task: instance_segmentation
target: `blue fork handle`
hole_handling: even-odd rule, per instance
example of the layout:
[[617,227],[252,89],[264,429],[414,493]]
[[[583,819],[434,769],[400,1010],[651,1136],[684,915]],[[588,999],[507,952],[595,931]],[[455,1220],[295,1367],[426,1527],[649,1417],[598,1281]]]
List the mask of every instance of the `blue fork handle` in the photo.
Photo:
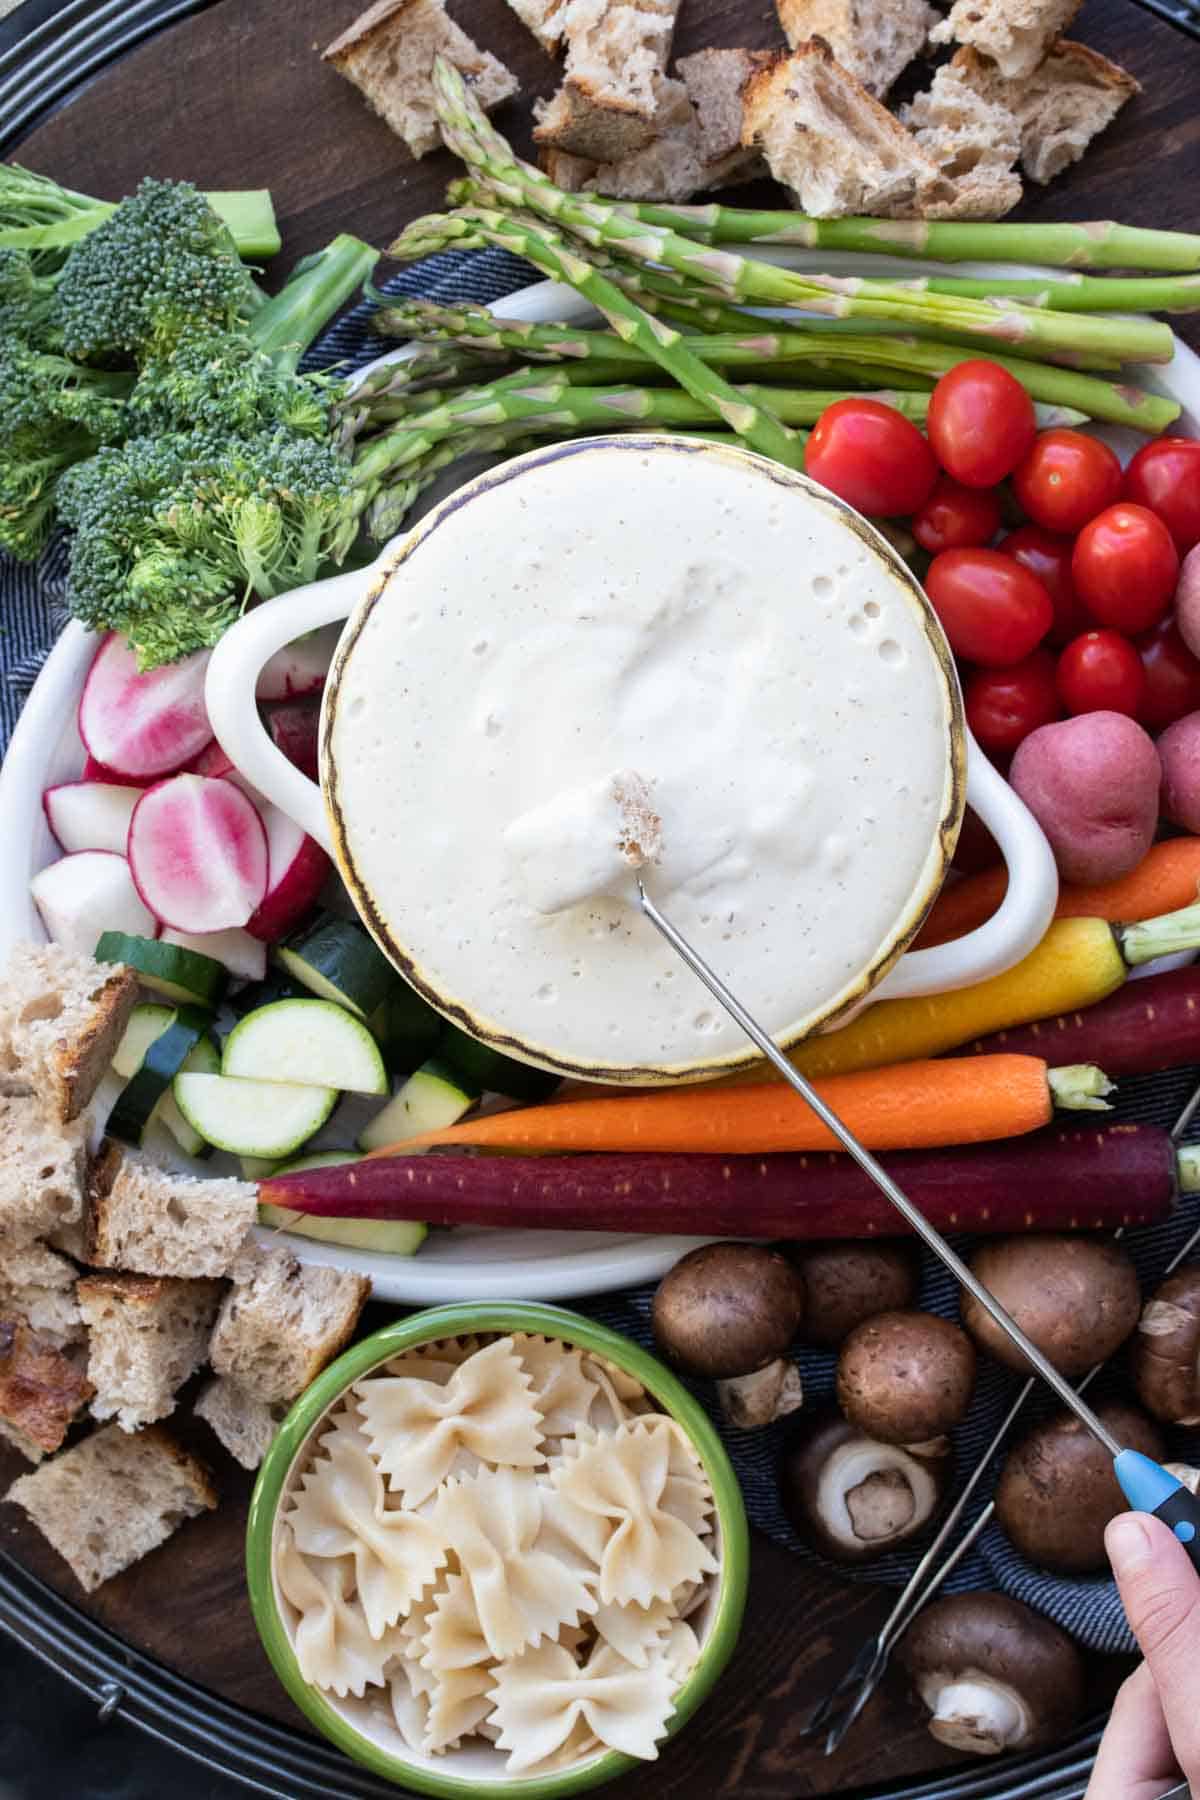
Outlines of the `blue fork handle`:
[[1159,1518],[1170,1528],[1187,1553],[1194,1567],[1200,1572],[1200,1500],[1154,1460],[1138,1452],[1125,1449],[1114,1460],[1114,1472],[1126,1497],[1135,1509],[1150,1513]]

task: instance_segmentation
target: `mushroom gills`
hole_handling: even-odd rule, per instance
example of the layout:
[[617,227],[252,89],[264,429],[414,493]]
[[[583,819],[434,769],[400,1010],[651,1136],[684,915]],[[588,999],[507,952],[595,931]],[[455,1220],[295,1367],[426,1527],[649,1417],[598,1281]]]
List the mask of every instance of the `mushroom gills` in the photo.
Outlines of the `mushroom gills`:
[[929,1731],[938,1741],[952,1748],[981,1755],[999,1754],[1023,1743],[1032,1733],[1032,1722],[1028,1707],[1015,1688],[979,1670],[967,1668],[954,1678],[948,1670],[931,1672],[920,1679],[917,1691],[930,1712]]
[[817,1498],[818,1509],[832,1538],[848,1549],[912,1534],[932,1516],[938,1504],[938,1490],[932,1475],[900,1447],[859,1440],[834,1451],[821,1475]]

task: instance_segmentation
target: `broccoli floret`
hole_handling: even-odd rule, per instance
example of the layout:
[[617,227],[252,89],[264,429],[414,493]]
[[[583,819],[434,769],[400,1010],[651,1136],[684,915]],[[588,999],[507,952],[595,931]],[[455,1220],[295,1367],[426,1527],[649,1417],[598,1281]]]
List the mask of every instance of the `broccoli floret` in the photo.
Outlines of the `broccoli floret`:
[[49,318],[55,290],[55,280],[38,275],[28,252],[0,247],[0,342],[14,333],[27,341],[35,341],[49,346],[53,337],[49,330]]
[[239,332],[187,338],[170,353],[145,362],[129,403],[129,430],[139,433],[199,428],[244,434],[279,424],[303,436],[322,438],[329,432],[332,395],[339,389],[327,376],[296,376],[287,364],[258,350],[251,338]]

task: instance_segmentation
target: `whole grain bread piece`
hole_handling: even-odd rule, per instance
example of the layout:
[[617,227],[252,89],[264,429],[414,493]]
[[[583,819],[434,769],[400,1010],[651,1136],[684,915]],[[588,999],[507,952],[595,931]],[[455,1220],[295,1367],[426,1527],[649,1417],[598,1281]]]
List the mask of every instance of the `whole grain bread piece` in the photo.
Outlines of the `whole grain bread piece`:
[[86,1334],[75,1290],[77,1270],[70,1261],[39,1241],[25,1245],[9,1245],[0,1241],[0,1316],[23,1318],[41,1337],[60,1349],[81,1339]]
[[252,1184],[225,1177],[195,1177],[163,1170],[142,1155],[108,1141],[90,1168],[88,1184],[88,1228],[86,1261],[97,1267],[192,1278],[222,1276],[229,1270],[256,1218],[257,1188]]
[[459,70],[483,109],[490,110],[517,92],[519,82],[497,58],[481,48],[446,15],[440,0],[379,0],[323,51],[324,60],[360,89],[372,109],[379,114],[418,160],[442,143],[434,103],[432,76],[435,58],[441,54]]
[[506,0],[511,9],[536,38],[546,52],[552,55],[557,52],[561,44],[563,0]]
[[204,1360],[223,1287],[219,1281],[150,1276],[120,1272],[91,1275],[78,1281],[79,1304],[88,1330],[88,1378],[95,1391],[90,1410],[99,1421],[115,1417],[121,1429],[131,1432],[167,1416],[174,1408],[179,1389]]
[[918,95],[897,115],[954,186],[954,200],[927,206],[926,215],[935,218],[1000,218],[1020,200],[1022,186],[1014,165],[1020,152],[1020,132],[1016,119],[1007,106],[989,98],[965,79],[963,72],[953,61],[937,70],[928,89]]
[[1083,0],[956,0],[946,17],[938,22],[930,32],[930,43],[938,46],[953,43],[971,47],[989,60],[1002,78],[1019,80],[1032,74],[1078,13]]
[[208,1470],[160,1426],[151,1426],[132,1436],[109,1424],[13,1483],[4,1498],[19,1505],[72,1570],[85,1592],[90,1592],[167,1540],[184,1521],[217,1505],[217,1494]]
[[565,0],[559,14],[566,53],[563,83],[550,101],[536,104],[534,141],[603,164],[618,162],[651,143],[658,133],[658,84],[666,72],[680,0]]
[[922,216],[933,203],[953,199],[952,187],[907,130],[837,63],[829,47],[818,38],[787,55],[781,54],[749,77],[743,100],[743,142],[761,147],[773,176],[791,190],[799,210],[818,218],[871,214],[904,218]]
[[796,49],[817,36],[827,43],[840,64],[874,97],[883,98],[900,75],[921,52],[940,16],[925,0],[775,0],[778,17],[790,47]]
[[48,1115],[65,1123],[76,1119],[88,1105],[119,1044],[138,994],[135,972],[122,965],[102,964],[53,943],[40,946],[25,943],[14,946],[0,988],[0,1092],[35,1095]]
[[225,1377],[217,1377],[205,1385],[196,1399],[194,1409],[196,1415],[204,1420],[228,1452],[246,1469],[253,1470],[260,1466],[288,1409],[286,1402],[268,1403],[249,1393],[235,1382]]
[[295,1399],[350,1339],[371,1289],[368,1278],[331,1268],[301,1264],[287,1250],[248,1248],[231,1271],[233,1285],[222,1302],[209,1349],[209,1359],[215,1373],[229,1378],[267,1404]]
[[60,1448],[71,1425],[94,1392],[78,1358],[69,1356],[20,1318],[0,1316],[0,1420],[5,1436],[35,1463]]
[[36,1095],[0,1095],[0,1253],[24,1246],[78,1220],[83,1212],[86,1153],[86,1129],[82,1119],[63,1124],[48,1116]]
[[758,50],[709,48],[678,59],[675,73],[682,80],[695,110],[701,141],[702,173],[701,190],[753,179],[766,174],[765,164],[758,151],[742,144],[743,97],[749,78],[772,60],[772,52]]
[[988,104],[1005,108],[1014,116],[1019,134],[1021,166],[1032,180],[1045,184],[1081,157],[1092,140],[1111,123],[1126,102],[1141,90],[1137,80],[1118,65],[1084,45],[1064,39],[1055,44],[1041,64],[1027,78],[1007,81],[974,49],[959,49],[949,66],[959,83]]

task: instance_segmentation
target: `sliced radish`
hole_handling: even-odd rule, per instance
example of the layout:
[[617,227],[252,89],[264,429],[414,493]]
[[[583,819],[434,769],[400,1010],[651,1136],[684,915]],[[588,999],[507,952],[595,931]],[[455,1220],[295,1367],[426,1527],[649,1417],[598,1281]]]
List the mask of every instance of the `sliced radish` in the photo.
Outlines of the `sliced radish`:
[[318,738],[320,711],[320,702],[301,700],[271,707],[266,715],[267,728],[276,746],[286,758],[312,780],[318,780]]
[[68,855],[40,871],[31,882],[31,893],[51,940],[81,955],[93,955],[102,934],[109,930],[152,939],[157,935],[157,921],[138,895],[126,857],[109,851],[89,850]]
[[111,785],[129,785],[141,788],[153,784],[157,776],[135,776],[121,773],[107,767],[87,752],[80,778],[84,781],[93,781]]
[[270,657],[260,672],[256,687],[256,696],[261,701],[284,700],[319,692],[323,686],[341,631],[339,626],[320,628],[295,640]]
[[162,933],[162,941],[210,957],[223,965],[235,978],[258,982],[265,978],[267,957],[266,944],[242,929],[232,929],[202,934],[181,932],[167,927]]
[[206,934],[244,926],[265,897],[268,871],[267,839],[259,814],[245,794],[230,781],[182,773],[145,791],[134,811],[129,832],[129,858],[137,890],[158,919],[178,931]]
[[185,772],[193,773],[212,778],[226,777],[236,774],[235,766],[218,742],[214,739],[189,763]]
[[210,652],[203,651],[147,673],[138,673],[135,658],[124,638],[114,632],[104,639],[87,674],[79,706],[78,729],[87,751],[108,769],[124,776],[142,777],[162,775],[177,769],[195,757],[213,737],[204,704],[204,683]]
[[248,922],[246,931],[266,943],[277,942],[303,923],[315,908],[331,866],[329,858],[323,849],[277,806],[264,801],[258,807],[267,834],[268,850],[268,884],[265,898]]
[[64,850],[69,853],[90,850],[110,851],[125,856],[130,817],[143,789],[137,786],[113,784],[95,781],[77,781],[48,788],[43,795],[43,803],[50,829]]

